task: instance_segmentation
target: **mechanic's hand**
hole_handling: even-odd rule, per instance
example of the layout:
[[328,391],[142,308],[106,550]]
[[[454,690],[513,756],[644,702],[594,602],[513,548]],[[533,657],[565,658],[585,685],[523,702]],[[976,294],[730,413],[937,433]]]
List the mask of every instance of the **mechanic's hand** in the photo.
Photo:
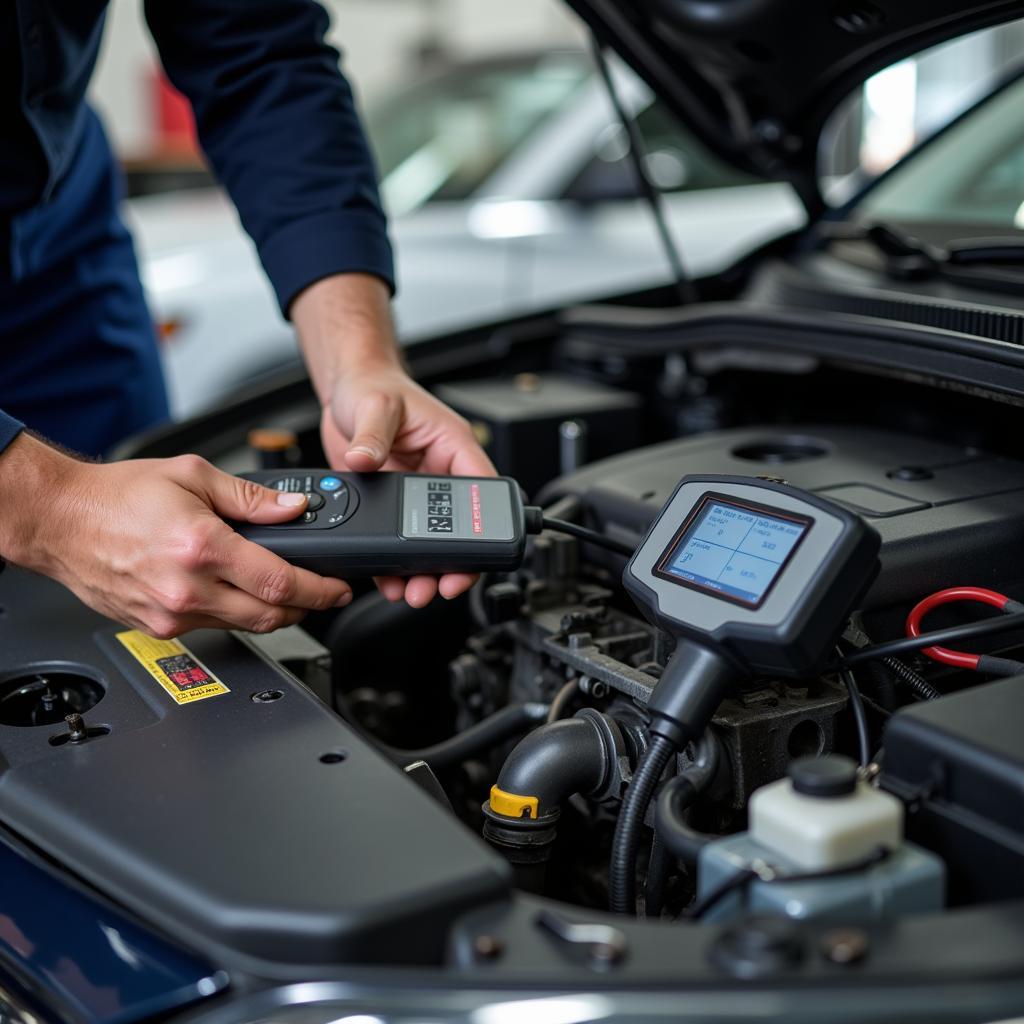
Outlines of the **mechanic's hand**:
[[[223,473],[199,457],[188,455],[166,460],[140,460],[102,465],[75,461],[24,434],[0,458],[0,477],[4,482],[3,535],[10,560],[59,580],[97,611],[160,638],[170,638],[196,628],[238,628],[262,634],[299,621],[308,610],[345,606],[353,596],[348,584],[293,567],[275,555],[239,536],[221,517],[266,524],[288,521],[305,509],[305,496],[279,493]],[[31,515],[26,517],[8,502],[22,492]],[[36,484],[24,490],[7,483],[19,479],[23,480]]]
[[[325,451],[332,467],[364,472],[380,469],[453,475],[492,476],[496,470],[478,444],[467,422],[409,378],[400,367],[354,370],[338,380],[322,415],[321,430]],[[424,607],[438,592],[449,601],[469,589],[478,577],[467,574],[448,574],[438,579],[428,576],[377,578],[377,584],[385,598],[396,602],[404,597],[412,607]]]
[[[362,274],[342,274],[320,280],[299,293],[290,310],[323,411],[320,433],[331,468],[367,472],[379,469],[443,474],[492,476],[496,472],[465,420],[417,385],[403,369],[391,326],[388,288],[377,278]],[[470,588],[478,577],[466,574],[451,574],[441,577],[377,578],[378,589],[392,602],[405,598],[412,607],[426,606],[437,593],[450,600]]]

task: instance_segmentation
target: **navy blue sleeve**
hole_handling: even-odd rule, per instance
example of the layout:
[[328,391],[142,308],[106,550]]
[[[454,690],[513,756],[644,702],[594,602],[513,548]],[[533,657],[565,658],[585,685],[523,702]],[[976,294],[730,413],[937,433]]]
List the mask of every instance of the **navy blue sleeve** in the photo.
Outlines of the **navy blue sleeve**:
[[188,97],[194,109],[201,144],[239,211],[243,227],[252,236],[285,316],[293,299],[304,287],[325,276],[345,272],[366,272],[379,276],[394,290],[393,260],[377,188],[376,169],[358,117],[352,91],[338,68],[339,54],[323,40],[329,23],[326,12],[312,0],[145,0],[146,17],[170,80]]
[[25,427],[22,423],[0,410],[0,453],[2,453],[19,434]]

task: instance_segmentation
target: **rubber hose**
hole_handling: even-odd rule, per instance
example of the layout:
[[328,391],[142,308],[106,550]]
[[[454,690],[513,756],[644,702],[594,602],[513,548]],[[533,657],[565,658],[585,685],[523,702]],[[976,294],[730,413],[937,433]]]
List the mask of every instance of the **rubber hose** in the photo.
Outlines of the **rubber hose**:
[[495,784],[501,790],[509,793],[536,797],[538,801],[538,815],[543,816],[559,809],[563,802],[577,792],[587,795],[599,790],[617,751],[608,747],[604,730],[586,713],[577,717],[546,723],[522,739],[507,757]]
[[674,745],[666,738],[655,735],[635,773],[624,798],[614,835],[609,874],[609,906],[612,911],[621,914],[636,915],[636,861],[642,824],[654,790],[669,761],[676,753]]
[[706,835],[691,828],[685,821],[685,813],[698,796],[698,791],[685,773],[669,781],[659,796],[655,812],[655,826],[657,835],[674,858],[690,866],[696,865],[701,850],[710,842],[721,837]]
[[507,706],[457,735],[426,748],[407,750],[388,746],[370,739],[393,762],[403,767],[416,761],[425,761],[434,769],[444,768],[465,760],[502,742],[527,731],[544,720],[548,710],[547,704],[528,703]]
[[685,812],[694,801],[714,781],[721,759],[721,745],[716,735],[708,728],[697,744],[694,763],[666,784],[658,798],[655,810],[655,830],[658,837],[673,857],[689,865],[695,864],[701,849],[718,837],[705,835],[690,828],[685,819]]
[[942,696],[941,692],[931,685],[919,674],[903,662],[894,657],[886,657],[882,659],[882,664],[900,681],[912,689],[921,700],[933,700]]

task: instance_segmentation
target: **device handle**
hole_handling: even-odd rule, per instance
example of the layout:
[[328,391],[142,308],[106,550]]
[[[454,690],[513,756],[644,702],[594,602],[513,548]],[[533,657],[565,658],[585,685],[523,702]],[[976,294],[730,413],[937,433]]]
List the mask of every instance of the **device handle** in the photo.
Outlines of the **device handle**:
[[739,674],[734,663],[710,648],[688,641],[681,641],[653,691],[647,707],[651,717],[650,732],[668,739],[678,751],[701,735]]

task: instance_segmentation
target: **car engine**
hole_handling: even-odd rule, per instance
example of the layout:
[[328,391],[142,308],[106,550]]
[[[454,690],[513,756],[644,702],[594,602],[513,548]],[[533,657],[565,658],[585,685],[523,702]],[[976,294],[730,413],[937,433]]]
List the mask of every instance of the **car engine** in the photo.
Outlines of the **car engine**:
[[[544,960],[589,971],[620,965],[645,928],[657,929],[660,968],[678,980],[689,947],[701,947],[694,963],[738,976],[799,969],[786,928],[880,927],[916,920],[935,930],[1024,897],[1024,770],[1018,738],[1024,702],[1015,655],[1022,629],[979,637],[981,660],[959,665],[918,652],[865,662],[856,669],[856,697],[843,670],[800,679],[749,678],[720,705],[703,736],[673,759],[641,826],[633,913],[608,916],[610,851],[623,799],[649,742],[646,707],[675,643],[643,617],[622,588],[623,557],[576,537],[546,532],[535,538],[520,571],[486,576],[465,598],[417,612],[367,591],[340,614],[264,637],[199,632],[172,655],[95,614],[57,585],[10,567],[1,575],[0,806],[6,844],[71,874],[93,894],[215,962],[262,977],[301,978],[343,963],[460,965],[465,969],[511,969]],[[1024,464],[973,448],[883,430],[831,425],[813,429],[736,428],[629,450],[555,479],[536,498],[546,510],[631,546],[637,544],[682,476],[699,472],[783,480],[859,512],[881,535],[880,570],[842,636],[847,653],[903,635],[907,615],[927,596],[967,587],[926,607],[928,630],[964,620],[955,605],[995,593],[1013,613],[1024,574]],[[795,852],[889,834],[890,859],[787,874],[758,839],[781,828]],[[531,816],[500,798],[532,786],[545,813]],[[810,818],[785,810],[787,799],[821,802]],[[866,728],[868,760],[854,773],[861,732]],[[837,835],[823,834],[839,807]]]

